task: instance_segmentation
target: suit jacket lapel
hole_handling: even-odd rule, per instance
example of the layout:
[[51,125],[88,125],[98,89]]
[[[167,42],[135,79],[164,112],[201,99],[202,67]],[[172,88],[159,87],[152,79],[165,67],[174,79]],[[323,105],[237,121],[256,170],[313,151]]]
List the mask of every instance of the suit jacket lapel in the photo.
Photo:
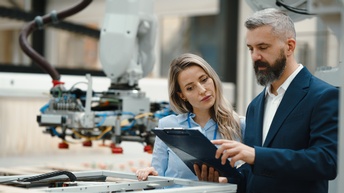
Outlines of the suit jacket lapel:
[[256,109],[255,115],[259,115],[258,116],[255,120],[256,120],[256,129],[257,127],[256,134],[256,139],[254,145],[256,145],[261,146],[262,142],[263,124],[263,120],[265,105],[265,88],[261,93],[259,97],[257,99],[259,100],[257,101],[258,107]]
[[293,110],[306,94],[307,94],[310,80],[311,75],[308,70],[304,67],[298,74],[291,83],[286,91],[273,119],[268,133],[264,143],[263,146],[267,147],[272,141],[274,137],[287,117]]

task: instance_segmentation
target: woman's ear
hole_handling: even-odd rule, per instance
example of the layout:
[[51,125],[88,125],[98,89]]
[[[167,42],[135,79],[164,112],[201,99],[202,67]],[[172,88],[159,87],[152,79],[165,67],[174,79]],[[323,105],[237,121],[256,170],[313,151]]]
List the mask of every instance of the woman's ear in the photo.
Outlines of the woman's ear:
[[184,101],[187,101],[186,96],[185,98],[182,92],[177,92],[178,96]]

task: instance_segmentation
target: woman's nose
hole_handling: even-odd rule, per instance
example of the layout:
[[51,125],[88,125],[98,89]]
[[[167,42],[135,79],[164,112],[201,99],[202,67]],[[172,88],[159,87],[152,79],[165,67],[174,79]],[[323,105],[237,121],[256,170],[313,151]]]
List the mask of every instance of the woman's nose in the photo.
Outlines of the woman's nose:
[[204,94],[206,90],[206,89],[202,84],[198,84],[198,89],[200,94]]

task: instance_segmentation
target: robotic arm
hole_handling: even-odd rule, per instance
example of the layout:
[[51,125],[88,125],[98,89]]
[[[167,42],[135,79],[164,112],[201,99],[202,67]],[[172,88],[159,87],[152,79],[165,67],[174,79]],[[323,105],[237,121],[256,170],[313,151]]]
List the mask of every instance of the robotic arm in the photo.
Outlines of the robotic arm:
[[256,11],[268,8],[275,8],[285,10],[287,10],[289,15],[295,22],[298,21],[311,17],[311,14],[307,12],[307,4],[308,0],[288,0],[288,3],[284,3],[284,1],[282,0],[259,0],[261,1],[255,0],[246,0],[247,4],[250,6],[253,11]]
[[111,81],[111,85],[107,91],[97,92],[92,92],[92,80],[90,75],[86,75],[87,81],[87,91],[83,91],[75,88],[65,89],[62,84],[56,85],[51,89],[51,100],[41,110],[41,114],[37,118],[38,125],[47,127],[45,132],[57,137],[61,138],[63,142],[58,146],[61,148],[67,148],[70,141],[68,138],[79,139],[83,138],[85,147],[91,145],[91,140],[111,140],[111,147],[113,152],[121,153],[122,149],[119,146],[122,140],[142,142],[147,145],[145,148],[153,144],[154,140],[154,136],[151,129],[157,126],[157,119],[170,114],[167,102],[157,103],[151,103],[138,86],[138,82],[142,77],[146,76],[152,71],[155,60],[154,51],[156,32],[156,19],[153,13],[153,0],[106,0],[106,11],[100,36],[99,49],[100,60],[104,71],[107,76]]
[[315,16],[320,18],[331,29],[338,39],[340,41],[341,36],[343,32],[342,27],[343,29],[343,18],[344,0],[290,0],[286,1],[282,0],[246,0],[247,4],[255,11],[273,7],[279,9],[287,11],[289,15],[295,22],[299,21]]
[[131,87],[137,85],[139,79],[148,75],[152,71],[155,60],[154,57],[154,48],[156,33],[156,18],[152,15],[153,9],[153,0],[116,1],[112,0],[107,0],[106,3],[105,17],[101,31],[99,54],[100,54],[100,60],[106,75],[111,79],[112,87],[116,88],[119,85]]

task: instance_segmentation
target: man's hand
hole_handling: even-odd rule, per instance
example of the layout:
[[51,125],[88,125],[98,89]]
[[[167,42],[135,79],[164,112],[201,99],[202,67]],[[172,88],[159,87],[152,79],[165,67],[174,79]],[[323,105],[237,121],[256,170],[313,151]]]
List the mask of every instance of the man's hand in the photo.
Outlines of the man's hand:
[[230,158],[230,164],[233,168],[234,167],[236,162],[240,160],[241,160],[249,164],[254,164],[255,156],[255,152],[254,148],[248,146],[241,143],[241,142],[230,140],[226,140],[220,139],[222,140],[212,140],[213,145],[220,145],[216,152],[215,156],[217,159],[221,158],[221,162],[223,165],[225,164],[227,159]]

